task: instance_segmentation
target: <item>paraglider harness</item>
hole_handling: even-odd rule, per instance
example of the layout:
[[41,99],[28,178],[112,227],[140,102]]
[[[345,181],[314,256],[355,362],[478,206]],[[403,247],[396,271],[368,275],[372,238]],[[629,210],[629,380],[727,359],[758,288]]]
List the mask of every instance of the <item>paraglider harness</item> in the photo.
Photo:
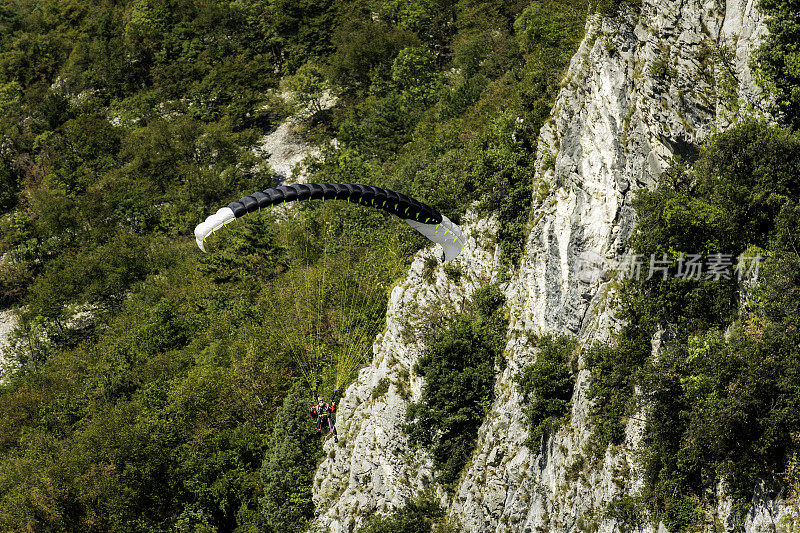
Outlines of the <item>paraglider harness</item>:
[[317,405],[313,406],[309,411],[309,415],[312,420],[316,421],[316,430],[319,434],[326,424],[330,432],[334,436],[335,442],[338,442],[338,437],[332,416],[336,409],[335,405],[326,403],[323,401],[319,401]]

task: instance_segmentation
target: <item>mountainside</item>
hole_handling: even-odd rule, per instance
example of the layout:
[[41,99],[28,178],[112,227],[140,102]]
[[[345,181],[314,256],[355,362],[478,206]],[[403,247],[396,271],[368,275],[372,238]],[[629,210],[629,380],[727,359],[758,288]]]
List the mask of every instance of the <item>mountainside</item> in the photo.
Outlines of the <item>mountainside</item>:
[[[609,504],[619,495],[634,492],[641,483],[633,453],[641,437],[643,420],[632,416],[627,427],[624,447],[609,447],[599,463],[590,462],[583,453],[592,432],[588,418],[590,373],[581,359],[573,395],[571,422],[548,440],[544,453],[532,453],[525,444],[529,433],[514,376],[538,356],[532,337],[549,333],[576,335],[584,347],[607,339],[619,328],[614,316],[615,283],[607,270],[622,254],[636,221],[630,203],[634,190],[652,187],[675,155],[694,158],[698,145],[745,114],[758,114],[758,90],[747,65],[767,30],[753,1],[712,2],[644,0],[639,10],[623,5],[620,17],[590,16],[582,44],[573,58],[549,120],[541,130],[534,182],[540,185],[520,267],[500,283],[511,308],[504,367],[495,383],[494,400],[480,430],[477,446],[452,496],[430,480],[431,458],[408,444],[403,428],[407,406],[420,399],[422,383],[412,370],[426,344],[406,331],[442,309],[458,312],[470,306],[470,295],[478,284],[497,278],[499,262],[492,234],[497,228],[490,218],[462,224],[471,241],[458,261],[464,273],[455,283],[438,266],[433,276],[424,277],[425,262],[431,251],[419,253],[405,281],[393,290],[385,333],[375,341],[375,358],[343,396],[339,418],[341,444],[326,443],[327,456],[317,472],[313,489],[319,524],[336,532],[353,530],[371,510],[387,512],[431,486],[451,516],[467,531],[617,531],[628,530],[607,513]],[[745,531],[772,531],[790,509],[755,490]],[[725,531],[733,528],[731,505],[720,486],[715,520]],[[654,531],[642,522],[635,531]]]
[[[334,3],[323,0],[0,0],[0,531],[304,533],[310,531],[389,533],[665,531],[800,531],[800,44],[800,0],[350,0]],[[294,182],[372,185],[389,191],[369,205],[360,185],[310,187],[337,198],[257,192]],[[316,428],[313,418],[319,396],[337,406],[338,440]],[[448,255],[424,236],[441,213]],[[457,249],[450,222],[464,229],[466,244],[456,260],[445,262]]]

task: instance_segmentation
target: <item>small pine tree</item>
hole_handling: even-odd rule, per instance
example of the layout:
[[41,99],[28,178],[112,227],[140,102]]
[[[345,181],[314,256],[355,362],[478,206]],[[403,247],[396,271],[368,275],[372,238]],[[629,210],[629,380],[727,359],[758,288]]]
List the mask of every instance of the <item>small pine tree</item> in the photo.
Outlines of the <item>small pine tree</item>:
[[297,383],[289,392],[275,418],[273,429],[267,446],[266,455],[261,470],[264,489],[264,493],[260,501],[260,506],[268,531],[281,532],[298,532],[305,531],[314,513],[314,506],[311,498],[313,477],[322,455],[322,442],[307,414],[309,406],[313,404],[313,399],[301,384]]

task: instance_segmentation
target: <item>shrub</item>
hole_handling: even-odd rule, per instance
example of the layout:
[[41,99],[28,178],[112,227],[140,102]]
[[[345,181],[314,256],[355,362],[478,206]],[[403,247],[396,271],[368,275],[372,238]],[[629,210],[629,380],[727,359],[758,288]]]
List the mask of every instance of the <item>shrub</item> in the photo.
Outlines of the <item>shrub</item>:
[[462,274],[462,269],[460,263],[452,261],[444,265],[444,271],[448,279],[454,283],[458,283],[460,281]]
[[0,264],[0,307],[6,307],[16,303],[25,295],[28,286],[31,280],[31,273],[27,265],[23,263],[2,261]]
[[569,419],[571,402],[575,381],[575,377],[570,369],[570,364],[575,356],[577,341],[571,337],[563,336],[558,337],[546,336],[537,340],[536,344],[539,350],[534,363],[525,367],[515,376],[515,380],[523,397],[523,401],[530,428],[530,435],[526,443],[529,448],[538,449],[546,438],[557,430],[565,420]]
[[375,515],[369,518],[359,531],[363,533],[434,533],[438,532],[457,533],[458,529],[448,524],[442,524],[437,527],[437,523],[444,518],[444,511],[438,503],[430,498],[421,497],[407,501],[404,506],[385,516]]
[[497,286],[488,286],[476,292],[472,311],[456,317],[436,335],[425,353],[414,367],[414,372],[426,379],[420,401],[408,407],[406,431],[412,444],[426,447],[432,454],[440,482],[452,488],[469,459],[475,444],[478,430],[493,400],[494,366],[504,349],[507,320],[503,313],[504,298]]

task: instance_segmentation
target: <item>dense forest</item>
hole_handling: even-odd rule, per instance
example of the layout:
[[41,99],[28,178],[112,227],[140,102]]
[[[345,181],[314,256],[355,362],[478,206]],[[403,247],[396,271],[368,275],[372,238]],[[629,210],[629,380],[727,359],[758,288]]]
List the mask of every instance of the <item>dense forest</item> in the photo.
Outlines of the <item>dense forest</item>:
[[[15,308],[20,316],[0,383],[0,529],[7,531],[303,531],[314,514],[310,485],[323,448],[306,414],[313,384],[335,396],[363,361],[356,356],[344,373],[323,368],[314,384],[302,354],[309,314],[298,302],[313,300],[315,317],[345,317],[366,351],[384,324],[388,294],[425,241],[395,218],[354,205],[312,202],[292,210],[258,213],[214,241],[207,256],[197,250],[191,231],[218,206],[278,182],[257,143],[287,117],[302,114],[302,134],[322,151],[306,165],[310,181],[370,183],[414,196],[458,221],[468,209],[497,216],[504,270],[516,269],[540,187],[532,172],[538,137],[590,12],[616,17],[621,2],[487,0],[330,2],[318,0],[0,0],[0,308]],[[640,193],[635,204],[644,228],[629,243],[639,253],[758,251],[765,258],[760,285],[743,289],[733,279],[679,283],[652,281],[624,286],[620,312],[629,322],[614,344],[592,350],[597,449],[620,442],[620,426],[635,409],[634,385],[643,386],[656,414],[647,429],[646,494],[614,503],[620,521],[638,521],[645,510],[677,530],[696,524],[706,488],[725,475],[743,506],[756,478],[797,489],[800,420],[799,257],[800,137],[795,131],[800,100],[797,0],[762,0],[773,30],[756,59],[761,82],[772,94],[779,125],[750,120],[712,139],[696,161],[675,161],[657,190]],[[503,299],[495,285],[478,294],[475,312],[453,318],[435,337],[416,371],[432,384],[409,414],[441,425],[459,452],[451,457],[420,425],[408,427],[414,443],[430,448],[445,486],[459,477],[490,399],[494,359],[502,359]],[[546,356],[519,377],[529,405],[533,448],[562,422],[574,373],[569,339],[541,339]],[[372,517],[366,531],[430,531],[444,516],[437,504],[421,496],[390,517]],[[644,349],[655,330],[666,330],[673,350],[655,362]],[[448,405],[464,394],[457,384],[477,384],[457,424]],[[335,291],[341,285],[358,288],[358,305]],[[324,94],[336,96],[334,107],[320,105]],[[337,350],[331,339],[312,349]]]

